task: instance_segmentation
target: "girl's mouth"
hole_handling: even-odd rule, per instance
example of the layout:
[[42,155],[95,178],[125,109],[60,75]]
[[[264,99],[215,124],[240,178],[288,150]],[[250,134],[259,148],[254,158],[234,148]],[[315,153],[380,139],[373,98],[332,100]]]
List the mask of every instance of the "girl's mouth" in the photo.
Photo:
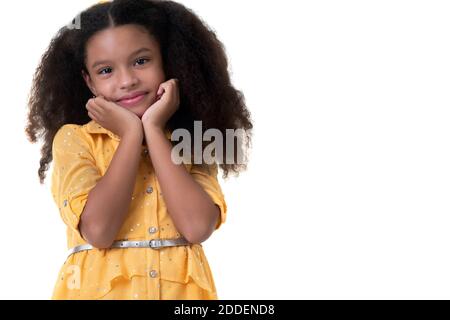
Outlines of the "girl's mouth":
[[125,99],[119,100],[118,99],[117,104],[123,107],[129,108],[137,105],[138,104],[146,97],[147,93],[143,93],[141,94],[129,99]]

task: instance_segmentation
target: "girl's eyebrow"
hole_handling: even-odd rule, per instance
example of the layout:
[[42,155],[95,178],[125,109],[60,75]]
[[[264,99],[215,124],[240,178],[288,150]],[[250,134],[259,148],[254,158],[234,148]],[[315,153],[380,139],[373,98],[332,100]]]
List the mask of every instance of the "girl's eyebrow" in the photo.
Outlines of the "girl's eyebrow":
[[[146,48],[144,47],[137,50],[130,54],[130,57],[138,54],[142,52],[147,52],[147,51],[151,53],[153,51],[148,48]],[[93,69],[94,68],[98,65],[105,64],[111,61],[105,60],[101,60],[103,61],[98,61],[94,63],[93,64],[91,68]]]

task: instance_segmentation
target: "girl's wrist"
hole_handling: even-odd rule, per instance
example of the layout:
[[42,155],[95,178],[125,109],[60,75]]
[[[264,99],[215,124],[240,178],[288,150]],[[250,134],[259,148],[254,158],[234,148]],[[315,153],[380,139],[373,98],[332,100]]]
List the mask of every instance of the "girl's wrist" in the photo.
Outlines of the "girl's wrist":
[[142,128],[138,129],[133,129],[126,132],[123,136],[124,139],[136,139],[142,141],[143,137],[144,137],[144,133]]
[[156,132],[154,131],[160,132],[158,131],[164,132],[164,125],[152,123],[150,122],[143,122],[143,128],[145,133],[150,132]]

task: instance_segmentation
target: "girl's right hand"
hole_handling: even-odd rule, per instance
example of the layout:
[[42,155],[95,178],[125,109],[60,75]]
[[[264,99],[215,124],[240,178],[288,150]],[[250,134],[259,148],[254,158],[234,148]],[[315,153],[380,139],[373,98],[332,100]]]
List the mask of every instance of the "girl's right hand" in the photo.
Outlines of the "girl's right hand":
[[94,120],[102,126],[122,138],[126,133],[134,132],[143,133],[143,129],[142,122],[138,116],[132,112],[112,102],[105,99],[103,96],[89,99],[86,105],[89,117]]

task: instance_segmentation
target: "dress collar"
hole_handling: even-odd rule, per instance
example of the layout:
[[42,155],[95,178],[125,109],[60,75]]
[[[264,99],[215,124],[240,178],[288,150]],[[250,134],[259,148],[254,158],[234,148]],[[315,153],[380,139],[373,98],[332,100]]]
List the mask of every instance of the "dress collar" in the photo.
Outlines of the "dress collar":
[[[114,140],[116,141],[120,141],[120,137],[109,130],[103,127],[94,120],[92,120],[84,126],[86,126],[86,131],[89,133],[95,133],[106,134]],[[165,133],[166,138],[170,140],[171,136],[171,132],[167,129],[166,128]]]

